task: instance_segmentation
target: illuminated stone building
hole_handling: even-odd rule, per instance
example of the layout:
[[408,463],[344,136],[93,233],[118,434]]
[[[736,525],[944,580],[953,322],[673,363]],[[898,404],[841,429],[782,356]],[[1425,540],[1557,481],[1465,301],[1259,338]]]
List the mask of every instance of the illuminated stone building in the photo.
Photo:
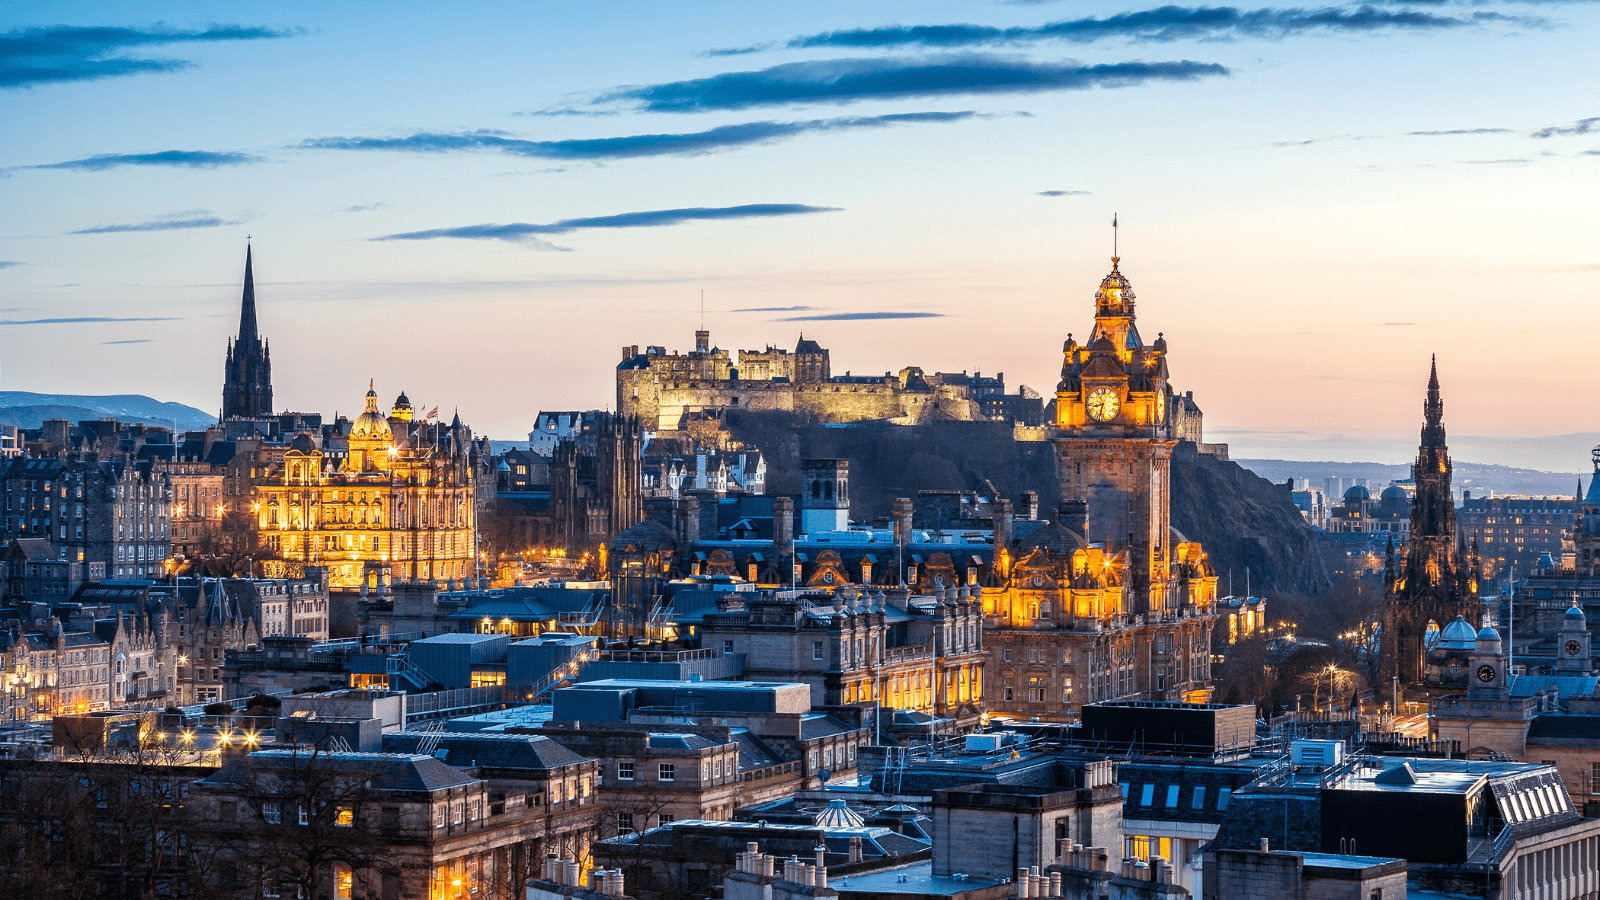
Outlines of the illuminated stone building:
[[1120,699],[1204,701],[1209,698],[1211,645],[1217,579],[1203,548],[1174,529],[1170,521],[1170,458],[1179,440],[1200,441],[1200,413],[1190,397],[1175,394],[1169,383],[1165,337],[1144,345],[1135,324],[1133,291],[1115,259],[1096,296],[1095,326],[1083,346],[1068,336],[1055,405],[1055,427],[1047,432],[1055,447],[1063,502],[1057,520],[1013,543],[1010,509],[1003,507],[995,516],[995,558],[983,595],[987,647],[993,661],[988,668],[987,705],[992,711],[1059,719],[1074,715],[1086,703]]
[[412,581],[463,581],[476,578],[475,487],[487,453],[474,446],[471,434],[457,419],[448,427],[433,420],[416,421],[403,393],[387,418],[379,409],[376,391],[368,388],[364,411],[352,422],[342,419],[318,433],[302,432],[285,444],[262,446],[253,465],[254,479],[251,503],[263,551],[273,557],[263,563],[264,574],[274,578],[311,564],[327,567],[333,590],[378,586],[383,577]]
[[1385,566],[1386,594],[1382,611],[1381,683],[1387,685],[1396,677],[1404,687],[1438,680],[1428,678],[1428,646],[1437,630],[1461,617],[1469,635],[1482,620],[1482,606],[1478,593],[1479,573],[1475,548],[1469,551],[1457,533],[1454,504],[1451,492],[1452,468],[1442,421],[1443,407],[1435,363],[1431,368],[1418,455],[1412,471],[1416,489],[1408,538],[1397,557],[1391,556]]

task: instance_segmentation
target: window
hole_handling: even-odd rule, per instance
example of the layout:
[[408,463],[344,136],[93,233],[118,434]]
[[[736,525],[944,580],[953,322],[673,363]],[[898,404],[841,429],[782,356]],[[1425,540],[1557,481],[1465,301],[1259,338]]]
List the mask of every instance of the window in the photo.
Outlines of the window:
[[339,806],[336,811],[335,821],[334,823],[336,827],[353,827],[354,819],[353,808],[350,806]]
[[475,823],[480,818],[481,804],[481,799],[473,799],[468,806],[468,820]]
[[309,811],[305,804],[297,804],[297,820],[299,825],[304,826],[309,824]]
[[1003,649],[1002,656],[1003,661],[1010,662],[1012,659],[1012,649],[1008,647]]
[[823,652],[823,642],[819,641],[814,641],[812,647],[812,660],[820,660],[824,659]]
[[336,863],[334,867],[334,894],[335,900],[351,900],[353,896],[353,873],[350,867],[342,863]]
[[658,818],[659,824],[664,825],[669,824],[675,821],[675,816],[668,814],[661,814]]
[[634,780],[635,776],[634,772],[635,767],[633,762],[619,762],[617,768],[617,776],[619,780],[629,781]]
[[1230,788],[1221,788],[1218,795],[1217,806],[1218,811],[1224,811],[1227,809],[1232,792]]
[[282,813],[281,803],[272,801],[262,803],[262,817],[264,821],[270,824],[281,824]]
[[702,781],[710,781],[712,777],[712,765],[710,761],[703,762]]
[[669,763],[659,763],[658,778],[659,781],[675,781],[675,764]]
[[1140,802],[1140,806],[1152,806],[1154,801],[1154,784],[1146,784],[1142,786]]
[[617,815],[617,829],[619,833],[631,832],[634,830],[633,819],[633,814],[629,812],[619,812]]
[[732,655],[734,651],[734,642],[731,640],[723,640],[723,651],[724,655]]
[[1174,808],[1178,805],[1180,790],[1180,786],[1176,784],[1168,786],[1165,806],[1168,808]]
[[1196,786],[1193,789],[1192,809],[1203,809],[1206,790],[1204,786]]
[[453,824],[458,825],[463,824],[464,803],[452,803],[453,817]]

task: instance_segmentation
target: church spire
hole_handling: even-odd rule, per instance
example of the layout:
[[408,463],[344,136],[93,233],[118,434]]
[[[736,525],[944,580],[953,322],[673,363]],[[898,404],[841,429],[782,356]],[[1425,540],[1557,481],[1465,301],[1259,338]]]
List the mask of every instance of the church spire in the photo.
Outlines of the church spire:
[[238,343],[248,346],[258,339],[258,333],[254,287],[253,280],[252,249],[248,243],[245,269]]

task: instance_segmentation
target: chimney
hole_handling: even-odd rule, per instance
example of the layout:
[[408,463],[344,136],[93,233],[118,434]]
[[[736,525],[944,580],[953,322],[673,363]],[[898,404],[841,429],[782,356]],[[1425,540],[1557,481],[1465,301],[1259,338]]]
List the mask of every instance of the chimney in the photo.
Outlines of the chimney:
[[1064,500],[1060,505],[1059,524],[1077,533],[1087,541],[1089,537],[1089,511],[1087,501],[1082,499]]
[[1037,520],[1039,511],[1039,494],[1035,491],[1023,491],[1021,499],[1022,507],[1019,513],[1022,518],[1029,520]]
[[794,545],[793,529],[794,523],[794,499],[786,496],[773,497],[773,546],[774,566],[777,572],[779,583],[788,583],[791,579],[790,573],[793,565]]
[[630,346],[624,345],[621,351],[623,363],[631,359],[633,354],[630,353]]

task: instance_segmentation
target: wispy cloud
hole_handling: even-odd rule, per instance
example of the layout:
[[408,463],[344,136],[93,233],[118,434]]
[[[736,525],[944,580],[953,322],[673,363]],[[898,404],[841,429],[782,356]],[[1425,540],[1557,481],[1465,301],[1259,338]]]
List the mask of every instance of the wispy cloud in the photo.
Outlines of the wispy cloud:
[[566,219],[547,224],[518,223],[500,224],[486,224],[392,234],[374,238],[379,241],[398,240],[428,240],[442,238],[485,239],[544,245],[544,249],[559,249],[534,236],[569,233],[577,230],[658,227],[697,221],[776,217],[838,211],[836,207],[822,207],[797,204],[749,204],[740,206],[713,208],[686,208],[632,212],[608,216]]
[[1309,139],[1273,142],[1267,146],[1279,148],[1305,146],[1322,143],[1331,142],[1353,141],[1377,139],[1380,136],[1368,135],[1341,134]]
[[61,318],[47,318],[24,320],[0,320],[0,325],[11,326],[20,326],[66,324],[103,323],[176,321],[175,317],[63,317]]
[[811,102],[847,103],[861,100],[975,94],[1023,93],[1141,85],[1153,81],[1187,81],[1230,74],[1223,65],[1190,61],[1144,62],[1080,65],[1075,62],[1045,63],[1014,57],[985,54],[966,54],[905,58],[853,58],[796,62],[753,71],[724,73],[701,79],[621,88],[601,94],[593,103],[632,102],[647,112],[687,112],[740,109]]
[[1514,129],[1493,127],[1480,127],[1476,128],[1406,132],[1408,136],[1443,136],[1511,133]]
[[127,340],[121,340],[100,342],[103,345],[114,345],[129,344],[148,343],[153,341],[150,339],[129,339]]
[[26,263],[19,261],[14,261],[0,260],[0,269],[8,268],[22,265],[26,265]]
[[733,48],[717,48],[703,51],[697,55],[704,57],[715,57],[741,55],[760,52],[776,46],[776,42],[769,41],[748,46]]
[[517,156],[554,159],[600,160],[663,156],[695,155],[794,138],[807,133],[880,128],[900,125],[956,122],[979,116],[975,111],[952,112],[916,112],[863,117],[841,117],[788,122],[767,121],[733,124],[690,133],[642,134],[607,138],[537,141],[516,138],[499,131],[477,131],[461,133],[419,133],[400,138],[332,137],[302,141],[301,148],[344,150],[399,151],[430,153],[488,150]]
[[1481,160],[1464,160],[1463,162],[1470,165],[1504,165],[1519,166],[1526,165],[1534,161],[1526,158],[1501,158],[1503,159]]
[[1233,7],[1186,7],[1167,5],[1158,8],[1110,16],[1069,19],[1036,26],[999,27],[970,24],[902,26],[837,30],[796,37],[787,43],[788,48],[878,48],[911,46],[948,49],[1055,41],[1082,43],[1111,39],[1151,42],[1220,37],[1282,37],[1309,32],[1437,31],[1490,22],[1531,21],[1492,12],[1455,16],[1408,10],[1385,10],[1372,7],[1268,8],[1249,10]]
[[162,231],[216,227],[242,224],[242,220],[226,220],[202,210],[168,215],[140,223],[103,225],[68,232],[72,235]]
[[728,310],[732,313],[753,313],[776,312],[785,312],[804,311],[818,309],[814,306],[803,306],[771,307],[743,308]]
[[143,73],[176,71],[192,65],[186,60],[126,56],[128,50],[172,44],[284,38],[302,34],[302,29],[278,30],[254,26],[214,25],[204,30],[141,29],[113,27],[42,27],[18,29],[0,33],[0,88],[15,88],[47,83],[88,80]]
[[788,317],[777,320],[786,322],[801,321],[847,321],[909,319],[944,317],[944,314],[931,312],[873,311],[867,312],[846,312]]
[[1090,195],[1091,192],[1082,190],[1046,190],[1037,192],[1037,196],[1048,197],[1079,196]]
[[1529,137],[1541,139],[1557,136],[1574,136],[1600,132],[1600,117],[1588,117],[1563,125],[1546,126],[1531,131]]
[[241,165],[263,161],[263,157],[237,152],[168,150],[141,154],[103,154],[73,160],[27,167],[38,169],[64,169],[96,171],[123,166],[164,166],[198,168],[212,168]]
[[375,211],[388,208],[391,205],[387,202],[380,201],[375,203],[363,205],[355,205],[344,207],[340,211],[353,213],[358,212]]

